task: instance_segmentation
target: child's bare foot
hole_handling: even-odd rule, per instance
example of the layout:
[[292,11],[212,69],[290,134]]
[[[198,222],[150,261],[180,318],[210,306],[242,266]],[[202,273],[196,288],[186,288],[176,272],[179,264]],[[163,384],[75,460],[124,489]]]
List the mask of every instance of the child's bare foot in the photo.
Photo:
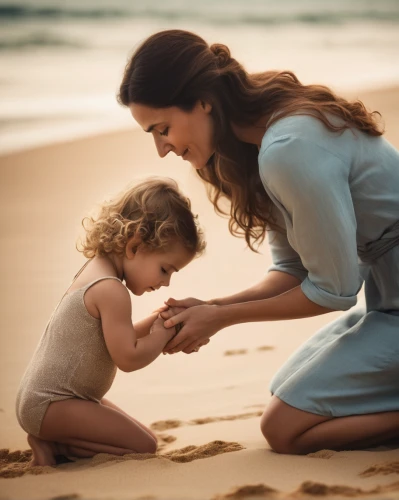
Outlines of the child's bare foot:
[[30,464],[32,466],[46,466],[44,465],[51,466],[56,465],[55,452],[55,448],[52,442],[42,440],[32,435],[28,434],[27,441],[32,450],[33,458]]

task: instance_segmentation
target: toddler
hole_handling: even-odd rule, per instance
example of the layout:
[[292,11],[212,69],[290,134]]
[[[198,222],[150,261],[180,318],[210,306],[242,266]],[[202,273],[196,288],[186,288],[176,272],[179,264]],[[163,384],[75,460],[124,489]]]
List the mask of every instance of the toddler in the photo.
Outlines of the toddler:
[[174,329],[165,329],[158,311],[142,321],[132,324],[132,311],[129,290],[136,296],[169,285],[173,273],[181,270],[206,248],[202,233],[192,212],[190,202],[178,189],[176,183],[170,179],[150,178],[136,185],[108,203],[103,204],[97,217],[86,218],[83,222],[86,232],[81,251],[88,259],[55,309],[21,382],[17,397],[16,410],[19,423],[28,435],[28,442],[33,452],[32,465],[56,465],[56,455],[72,457],[91,457],[98,453],[121,455],[131,453],[155,453],[157,445],[156,437],[150,430],[104,397],[112,385],[117,369],[129,372],[143,368],[155,360],[175,333]]

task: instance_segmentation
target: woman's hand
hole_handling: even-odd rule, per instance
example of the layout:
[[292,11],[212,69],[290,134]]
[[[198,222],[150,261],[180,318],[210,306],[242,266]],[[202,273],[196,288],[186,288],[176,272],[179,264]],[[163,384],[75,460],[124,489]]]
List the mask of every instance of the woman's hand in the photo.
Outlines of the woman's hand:
[[[167,307],[167,310],[164,310],[160,315],[162,318],[166,320],[175,316],[186,310],[186,308],[184,307]],[[187,352],[187,354],[191,353],[198,352],[201,347],[208,344],[211,341],[208,339],[206,339],[201,343],[193,350],[189,352]],[[179,330],[180,331],[182,327],[182,323],[179,323],[175,325],[176,332],[177,330],[176,336]],[[167,354],[167,353],[164,349],[163,354]],[[192,299],[195,300],[197,299]],[[179,301],[182,302],[184,301]]]
[[165,346],[164,351],[170,354],[176,353],[182,351],[186,353],[191,353],[206,343],[209,338],[224,327],[220,314],[220,307],[205,304],[193,306],[166,320],[164,326],[169,329],[182,322],[183,326],[178,334]]
[[173,307],[188,308],[200,305],[205,305],[208,303],[207,302],[191,297],[181,300],[177,300],[173,298],[169,298],[165,303],[166,306]]

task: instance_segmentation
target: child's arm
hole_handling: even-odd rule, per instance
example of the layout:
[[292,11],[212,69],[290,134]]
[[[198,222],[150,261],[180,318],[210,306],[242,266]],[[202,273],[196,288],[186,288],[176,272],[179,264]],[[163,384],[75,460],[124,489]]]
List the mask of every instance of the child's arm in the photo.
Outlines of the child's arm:
[[123,285],[114,280],[107,280],[99,283],[93,290],[93,299],[100,315],[105,342],[111,357],[119,369],[126,372],[138,370],[148,365],[160,355],[165,345],[175,335],[175,329],[168,330],[163,327],[164,319],[156,319],[153,323],[150,333],[143,338],[139,339],[131,321],[131,302],[129,293]]
[[136,322],[134,322],[133,327],[136,334],[136,339],[140,339],[146,336],[150,333],[150,330],[155,320],[158,318],[159,314],[158,312],[154,312],[149,316],[148,317],[143,319]]
[[168,306],[164,305],[166,306],[162,306],[151,314],[150,316],[141,320],[134,322],[133,326],[136,333],[138,339],[142,338],[148,335],[152,326],[154,322],[159,316],[160,313],[167,310]]

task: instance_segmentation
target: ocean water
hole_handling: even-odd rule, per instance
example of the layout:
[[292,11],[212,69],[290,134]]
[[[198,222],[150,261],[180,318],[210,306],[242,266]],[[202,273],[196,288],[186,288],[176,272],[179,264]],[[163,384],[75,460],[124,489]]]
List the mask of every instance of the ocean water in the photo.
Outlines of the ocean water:
[[355,90],[399,84],[399,0],[227,0],[192,2],[185,0],[31,0],[0,0],[0,154],[102,131],[135,126],[128,111],[118,105],[115,98],[128,56],[143,39],[159,30],[177,28],[194,31],[211,43],[218,42],[228,44],[233,55],[250,71],[273,69],[292,69],[304,83],[320,83],[328,85],[338,91]]

